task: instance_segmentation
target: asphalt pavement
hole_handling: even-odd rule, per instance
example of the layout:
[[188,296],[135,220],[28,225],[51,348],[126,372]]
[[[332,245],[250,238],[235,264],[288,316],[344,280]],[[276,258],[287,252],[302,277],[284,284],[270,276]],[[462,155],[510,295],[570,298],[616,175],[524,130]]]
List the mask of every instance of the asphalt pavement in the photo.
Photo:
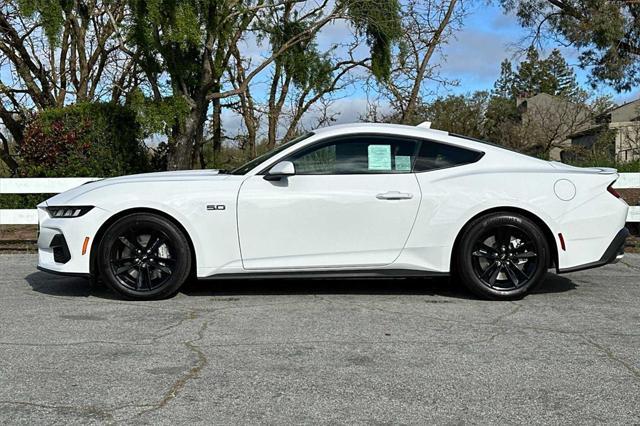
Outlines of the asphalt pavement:
[[550,273],[538,292],[516,302],[478,301],[447,279],[256,281],[193,282],[173,299],[157,302],[123,302],[105,288],[82,279],[56,276],[36,271],[34,255],[0,255],[0,424],[198,424],[315,423],[364,424],[485,423],[515,424],[640,423],[640,255],[629,255],[617,265],[560,276]]

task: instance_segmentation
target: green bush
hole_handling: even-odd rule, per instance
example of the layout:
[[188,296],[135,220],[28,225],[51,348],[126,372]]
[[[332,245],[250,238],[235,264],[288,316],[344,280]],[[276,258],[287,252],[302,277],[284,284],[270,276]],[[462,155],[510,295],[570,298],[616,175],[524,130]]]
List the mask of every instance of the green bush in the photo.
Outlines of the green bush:
[[117,104],[105,103],[81,103],[62,108],[53,108],[42,111],[27,127],[24,139],[18,152],[20,165],[18,175],[22,177],[65,177],[69,176],[106,177],[143,172],[149,170],[149,164],[135,112],[128,108]]

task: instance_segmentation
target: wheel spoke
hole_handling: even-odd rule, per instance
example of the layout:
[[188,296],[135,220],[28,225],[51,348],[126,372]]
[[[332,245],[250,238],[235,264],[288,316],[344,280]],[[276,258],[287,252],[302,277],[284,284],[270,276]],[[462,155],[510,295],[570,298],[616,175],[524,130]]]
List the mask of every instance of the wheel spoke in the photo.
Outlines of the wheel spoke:
[[124,236],[120,236],[119,239],[123,244],[131,250],[135,251],[137,250],[136,246],[132,243]]
[[142,251],[143,247],[139,243],[137,239],[137,235],[131,230],[129,230],[123,235],[119,237],[120,241],[131,250],[135,252]]
[[[508,276],[512,283],[513,283],[514,287],[517,287],[520,282],[520,281],[515,273],[512,269],[512,265],[506,264],[504,269],[505,269]],[[514,269],[518,269],[517,267]]]
[[152,282],[148,264],[147,266],[146,264],[144,267],[145,275],[145,280],[147,284],[147,288],[150,290],[152,290]]
[[497,261],[495,261],[482,272],[481,279],[485,280],[490,283],[491,286],[493,286],[502,268]]
[[172,273],[172,270],[168,267],[160,264],[155,261],[155,259],[149,259],[149,263],[152,268],[159,270],[169,275],[173,274]]
[[498,265],[497,261],[494,261],[494,262],[487,267],[487,268],[482,271],[481,277],[482,279],[486,278],[490,275],[494,268],[496,268]]
[[144,285],[144,280],[142,270],[143,269],[141,265],[137,268],[138,275],[137,273],[137,276],[136,289],[141,291]]
[[499,274],[502,270],[502,265],[496,265],[495,269],[494,270],[491,274],[488,280],[491,286],[495,285],[496,280]]
[[157,248],[161,246],[164,241],[164,240],[161,236],[156,233],[153,233],[150,237],[145,248],[149,253],[153,253]]
[[117,275],[121,275],[122,273],[130,271],[134,269],[135,269],[135,265],[131,264],[130,264],[119,267],[115,270],[115,274]]
[[160,262],[170,264],[175,264],[176,260],[177,259],[159,257],[157,256],[153,256],[155,257],[151,258],[157,262]]
[[498,256],[498,252],[492,247],[484,243],[482,243],[478,245],[478,250],[474,251],[472,254],[473,256],[486,258],[493,259],[497,257]]
[[480,247],[490,253],[498,255],[498,251],[495,248],[484,243],[482,243],[481,242]]
[[508,247],[510,243],[511,237],[511,235],[508,229],[509,228],[504,228],[502,227],[497,229],[495,237],[496,238],[496,242],[498,246],[503,246]]
[[511,265],[512,265],[513,269],[515,269],[516,274],[518,274],[525,280],[523,281],[528,281],[530,278],[531,277],[527,274],[516,265],[513,261],[510,261]]
[[109,262],[114,265],[119,265],[123,263],[130,262],[130,263],[134,261],[136,259],[132,257],[127,257],[129,258],[124,258],[114,259]]
[[527,252],[513,254],[513,257],[517,259],[525,259],[530,258],[537,257],[537,255],[535,252],[531,251],[527,251]]
[[472,256],[478,257],[489,258],[491,259],[495,257],[496,256],[487,252],[483,249],[479,249],[481,250],[477,250],[472,253]]

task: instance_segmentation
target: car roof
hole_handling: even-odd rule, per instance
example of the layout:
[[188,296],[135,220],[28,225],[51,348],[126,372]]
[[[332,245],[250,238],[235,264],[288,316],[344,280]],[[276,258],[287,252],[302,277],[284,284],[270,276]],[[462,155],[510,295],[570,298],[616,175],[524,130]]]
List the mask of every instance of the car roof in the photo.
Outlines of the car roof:
[[445,131],[415,126],[400,124],[378,123],[349,123],[347,124],[342,124],[329,126],[316,129],[314,132],[318,134],[338,131],[348,133],[364,131],[372,132],[379,131],[386,133],[394,132],[407,133],[405,132],[413,133],[416,129],[427,134],[435,134],[448,135],[449,133]]

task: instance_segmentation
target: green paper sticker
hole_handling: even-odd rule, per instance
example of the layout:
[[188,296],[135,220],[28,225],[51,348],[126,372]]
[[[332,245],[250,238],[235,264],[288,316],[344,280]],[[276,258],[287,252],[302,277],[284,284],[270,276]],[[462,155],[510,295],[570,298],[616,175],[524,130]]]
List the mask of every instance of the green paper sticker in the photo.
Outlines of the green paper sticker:
[[395,159],[395,169],[398,171],[410,171],[411,169],[411,157],[409,156],[396,156]]
[[368,145],[368,170],[391,170],[391,145]]

